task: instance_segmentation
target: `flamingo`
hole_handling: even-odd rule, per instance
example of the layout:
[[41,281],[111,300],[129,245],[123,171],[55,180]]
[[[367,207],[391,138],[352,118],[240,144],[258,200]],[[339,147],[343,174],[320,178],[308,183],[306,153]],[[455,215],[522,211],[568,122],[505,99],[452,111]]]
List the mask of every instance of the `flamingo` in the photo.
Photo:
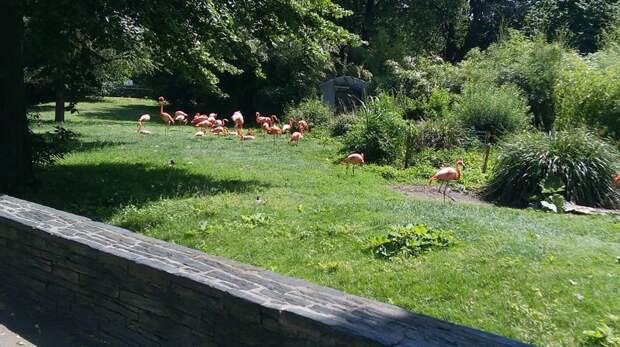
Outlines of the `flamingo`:
[[255,140],[255,135],[254,137],[253,130],[251,129],[249,129],[247,135],[243,135],[243,133],[241,133],[240,137],[242,141],[251,140]]
[[269,117],[262,117],[260,114],[260,112],[256,112],[255,115],[256,119],[256,123],[261,126],[266,123],[270,126],[273,124],[273,118]]
[[208,119],[208,116],[199,114],[200,113],[196,113],[193,118],[191,122],[191,123],[195,125],[203,121]]
[[[449,181],[455,181],[459,180],[462,176],[462,171],[465,167],[463,160],[458,160],[456,163],[456,169],[451,167],[446,167],[441,169],[434,175],[429,179],[428,185],[430,186],[434,180],[442,181],[440,183],[439,192],[441,192],[441,185],[445,183],[445,187],[443,193],[445,203],[446,192]],[[450,197],[453,201],[455,200]]]
[[620,174],[618,174],[614,179],[614,183],[617,187],[618,186],[620,185]]
[[202,137],[206,136],[206,134],[204,130],[205,129],[200,128],[194,135],[196,137]]
[[302,134],[303,135],[306,130],[310,130],[309,129],[308,123],[304,120],[302,119],[298,121],[298,124],[299,130]]
[[142,135],[150,135],[151,133],[151,131],[144,129],[144,125],[141,123],[140,122],[138,126],[138,130],[137,132]]
[[150,115],[148,114],[144,114],[140,116],[137,122],[138,124],[138,133],[140,128],[141,129],[143,127],[144,123],[150,121]]
[[243,116],[240,111],[235,111],[237,112],[234,112],[231,118],[235,124],[235,129],[237,133],[242,135],[243,133],[243,128],[244,120]]
[[292,142],[297,143],[303,137],[302,133],[298,132],[294,132],[291,136],[288,142],[290,145]]
[[180,123],[187,124],[188,122],[188,120],[187,120],[189,116],[185,113],[182,111],[176,111],[175,114],[175,118],[174,116],[175,121]]
[[288,123],[282,126],[283,133],[287,133],[290,132],[293,126],[293,121],[295,121],[291,118],[289,118]]
[[167,113],[165,113],[163,109],[165,100],[163,96],[160,96],[159,98],[160,110],[160,117],[164,123],[166,123],[168,127],[172,125],[175,122],[171,115]]
[[348,168],[350,164],[354,165],[352,169],[352,171],[354,175],[354,171],[355,165],[360,165],[360,166],[365,163],[364,156],[364,154],[353,153],[349,155],[340,163],[345,164],[348,172]]

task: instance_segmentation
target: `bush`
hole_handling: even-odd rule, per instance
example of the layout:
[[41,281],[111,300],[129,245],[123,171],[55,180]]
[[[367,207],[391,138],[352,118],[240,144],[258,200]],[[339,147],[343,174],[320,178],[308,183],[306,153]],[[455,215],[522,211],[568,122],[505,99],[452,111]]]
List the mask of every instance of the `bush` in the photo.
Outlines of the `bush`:
[[620,140],[620,75],[620,64],[616,64],[620,59],[620,49],[613,48],[585,57],[574,54],[566,57],[565,62],[566,68],[562,70],[561,76],[556,87],[554,96],[557,107],[556,125],[558,129],[569,129],[579,126],[587,125],[589,127],[596,128],[601,135],[611,137]]
[[355,113],[346,113],[348,114],[343,114],[335,116],[331,123],[330,127],[330,131],[333,136],[342,136],[346,134],[354,125],[358,120],[358,118]]
[[364,153],[366,158],[370,162],[375,162],[383,164],[390,164],[395,162],[401,155],[403,147],[404,133],[406,123],[402,118],[402,110],[397,104],[395,98],[381,93],[378,97],[371,99],[359,113],[359,120],[350,130],[346,135],[344,139],[344,150]]
[[427,252],[434,248],[441,248],[450,246],[453,242],[453,238],[452,233],[447,231],[430,229],[424,225],[409,225],[404,226],[392,227],[392,230],[386,235],[382,235],[374,238],[369,241],[369,248],[377,255],[383,257],[390,258],[394,256],[418,256]]
[[[66,129],[61,126],[55,126],[53,131],[48,131],[40,133],[33,132],[31,128],[29,131],[29,138],[32,148],[32,162],[37,167],[43,167],[51,165],[56,161],[64,158],[65,154],[69,152],[71,148],[75,143],[78,137],[77,133]],[[39,114],[28,114],[28,120],[31,126],[36,126],[39,121]]]
[[455,112],[465,127],[474,129],[479,132],[490,133],[493,137],[524,129],[528,124],[528,107],[526,101],[519,93],[516,88],[508,86],[498,87],[483,84],[481,85],[471,85],[466,87],[460,101],[455,108]]
[[417,135],[414,141],[414,146],[419,149],[425,148],[446,149],[462,146],[465,142],[467,135],[461,124],[453,118],[443,118],[445,119],[429,120],[420,122],[417,126],[418,130]]
[[324,104],[323,101],[317,98],[309,98],[311,99],[306,99],[294,106],[289,106],[285,112],[285,117],[284,122],[290,118],[297,120],[303,119],[307,121],[310,127],[320,127],[328,125],[332,120],[334,114],[330,107]]
[[411,120],[438,119],[452,116],[451,107],[454,97],[448,90],[440,88],[434,88],[429,95],[422,96],[415,100],[403,96],[399,97],[399,102],[402,106],[404,111],[404,118]]
[[616,150],[586,130],[577,129],[570,131],[562,131],[549,134],[539,133],[524,133],[514,137],[503,147],[503,152],[496,163],[490,180],[483,193],[489,199],[503,204],[521,207],[527,206],[530,198],[541,195],[541,183],[549,177],[558,176],[565,186],[564,197],[568,200],[582,205],[611,208],[617,207],[620,201],[620,195],[614,189],[612,179],[618,158]]

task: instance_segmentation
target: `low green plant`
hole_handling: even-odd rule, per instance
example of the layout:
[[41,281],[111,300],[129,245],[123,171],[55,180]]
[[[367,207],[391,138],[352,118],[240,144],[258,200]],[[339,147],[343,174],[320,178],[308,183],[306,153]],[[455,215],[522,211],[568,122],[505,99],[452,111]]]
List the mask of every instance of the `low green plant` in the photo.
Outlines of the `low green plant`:
[[619,320],[619,316],[608,314],[609,320],[602,320],[598,326],[593,330],[587,330],[583,331],[583,346],[589,346],[614,347],[620,347],[620,337],[617,333],[617,323]]
[[354,113],[347,113],[345,114],[336,115],[333,119],[330,125],[330,132],[332,136],[342,136],[346,134],[355,124],[360,118]]
[[287,121],[290,117],[296,120],[305,119],[311,127],[322,127],[328,125],[331,121],[334,115],[334,111],[319,98],[307,98],[296,105],[290,106],[286,109],[283,121]]
[[450,246],[454,243],[452,233],[448,231],[442,230],[431,229],[424,225],[417,225],[410,224],[402,226],[394,226],[391,231],[385,235],[377,236],[368,241],[368,248],[375,254],[381,257],[390,258],[396,256],[418,256],[433,249],[446,247]]
[[575,129],[571,131],[561,131],[548,134],[537,132],[523,133],[513,137],[503,147],[503,152],[496,163],[490,180],[485,189],[484,195],[489,199],[503,204],[521,207],[526,206],[531,198],[541,194],[541,183],[550,176],[558,176],[566,187],[563,195],[567,200],[582,205],[613,208],[619,205],[620,195],[614,188],[612,178],[615,173],[618,155],[615,149],[588,131],[581,129]]
[[404,131],[406,124],[402,117],[402,110],[397,103],[394,97],[384,94],[382,94],[377,97],[371,99],[359,113],[360,119],[349,131],[343,139],[344,145],[344,150],[348,152],[357,152],[364,153],[366,159],[370,162],[374,162],[384,164],[391,164],[401,157],[404,141]]
[[460,101],[455,105],[455,112],[458,118],[463,124],[467,128],[473,129],[481,134],[491,134],[492,138],[516,131],[526,129],[529,119],[527,102],[515,87],[509,86],[497,87],[483,84],[481,85],[468,85],[465,89]]

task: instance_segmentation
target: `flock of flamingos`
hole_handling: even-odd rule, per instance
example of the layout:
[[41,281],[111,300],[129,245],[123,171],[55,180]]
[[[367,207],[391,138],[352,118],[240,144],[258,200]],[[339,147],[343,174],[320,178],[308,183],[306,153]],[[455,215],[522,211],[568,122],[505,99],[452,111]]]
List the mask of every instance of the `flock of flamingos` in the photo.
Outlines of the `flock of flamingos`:
[[[226,125],[229,121],[228,119],[218,119],[216,113],[210,113],[209,115],[197,113],[191,118],[184,112],[179,110],[175,112],[174,117],[168,113],[164,112],[165,97],[159,97],[158,101],[160,106],[160,118],[168,127],[174,124],[181,124],[186,125],[190,123],[198,129],[194,136],[197,137],[205,137],[210,131],[213,135],[220,136],[226,136],[230,135]],[[279,120],[275,115],[267,116],[263,116],[257,111],[255,117],[256,122],[267,135],[279,136],[285,134],[291,134],[288,143],[297,143],[302,139],[305,132],[309,130],[309,125],[305,120],[301,119],[295,122],[292,118],[288,122],[281,127],[278,126]],[[428,184],[431,185],[433,181],[440,181],[439,192],[441,193],[442,185],[446,184],[443,191],[445,201],[447,187],[450,181],[459,181],[465,166],[463,161],[459,160],[456,164],[456,168],[450,167],[443,168],[430,178]],[[242,141],[253,140],[257,139],[256,138],[251,128],[244,134],[244,117],[240,111],[236,111],[230,118],[234,124],[234,135],[238,136]],[[346,165],[348,170],[349,165],[354,165],[352,170],[354,175],[355,165],[361,165],[365,163],[364,153],[352,153],[342,160],[342,164]],[[144,123],[150,121],[150,114],[144,114],[139,117],[138,122],[138,133],[144,135],[148,135],[152,133],[144,127]]]

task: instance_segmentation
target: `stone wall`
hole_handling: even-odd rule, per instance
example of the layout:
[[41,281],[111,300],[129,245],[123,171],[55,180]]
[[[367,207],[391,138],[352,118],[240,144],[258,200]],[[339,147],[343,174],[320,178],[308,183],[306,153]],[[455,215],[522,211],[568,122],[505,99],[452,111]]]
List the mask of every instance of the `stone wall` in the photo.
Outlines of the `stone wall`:
[[113,345],[126,346],[439,346],[519,346],[523,344],[487,333],[412,313],[402,309],[291,278],[140,235],[115,227],[25,201],[2,195],[0,201],[0,281],[16,300],[45,312],[70,318],[80,327],[81,333]]

